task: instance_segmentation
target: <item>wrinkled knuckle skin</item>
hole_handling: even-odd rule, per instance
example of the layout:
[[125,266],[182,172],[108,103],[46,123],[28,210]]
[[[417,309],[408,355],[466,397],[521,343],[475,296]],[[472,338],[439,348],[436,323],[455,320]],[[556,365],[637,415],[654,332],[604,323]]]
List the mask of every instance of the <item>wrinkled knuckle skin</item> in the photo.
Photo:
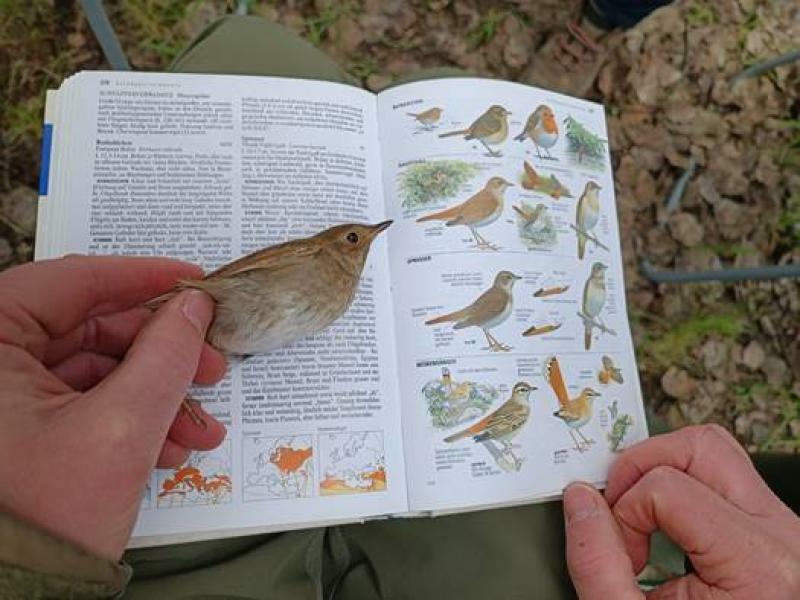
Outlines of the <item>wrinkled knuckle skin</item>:
[[680,472],[671,466],[659,465],[651,470],[642,477],[641,482],[649,491],[655,491],[667,488],[676,484]]

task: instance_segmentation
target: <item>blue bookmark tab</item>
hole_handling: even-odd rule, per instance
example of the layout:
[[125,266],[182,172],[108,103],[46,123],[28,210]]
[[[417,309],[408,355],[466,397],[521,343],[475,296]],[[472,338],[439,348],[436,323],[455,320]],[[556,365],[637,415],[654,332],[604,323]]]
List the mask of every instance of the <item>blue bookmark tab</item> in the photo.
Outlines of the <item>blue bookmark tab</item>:
[[41,148],[41,161],[39,179],[39,195],[44,196],[48,195],[49,173],[52,139],[52,135],[53,125],[50,123],[44,123],[43,134]]

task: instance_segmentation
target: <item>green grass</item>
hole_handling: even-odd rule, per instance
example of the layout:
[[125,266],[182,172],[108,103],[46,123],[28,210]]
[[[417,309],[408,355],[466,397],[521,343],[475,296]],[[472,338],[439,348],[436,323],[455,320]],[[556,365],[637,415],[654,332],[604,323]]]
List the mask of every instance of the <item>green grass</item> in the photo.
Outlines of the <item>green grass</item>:
[[190,13],[200,7],[200,0],[193,0],[189,2],[177,0],[130,0],[120,3],[121,17],[125,20],[134,36],[138,40],[138,44],[141,49],[149,52],[157,62],[161,62],[164,66],[174,59],[189,40],[179,25]]
[[329,29],[338,21],[343,17],[354,12],[354,5],[350,2],[345,2],[329,1],[315,16],[306,19],[306,36],[313,44],[318,45],[327,37]]
[[686,19],[688,24],[693,27],[708,26],[714,24],[716,21],[716,16],[712,7],[704,3],[694,2],[687,8]]
[[692,360],[688,354],[690,350],[707,336],[714,335],[725,338],[736,337],[744,331],[744,318],[741,313],[729,309],[724,312],[711,313],[694,317],[671,326],[659,335],[648,334],[640,349],[642,355],[652,360],[658,368],[665,369],[672,365],[689,365]]
[[700,245],[697,249],[707,250],[716,254],[723,258],[730,259],[734,259],[741,256],[750,256],[758,254],[757,249],[747,245],[724,242]]
[[503,20],[510,12],[509,10],[492,7],[486,13],[477,26],[467,35],[467,40],[471,48],[477,48],[488,44],[496,35],[500,24]]
[[789,245],[793,246],[800,245],[800,189],[795,189],[792,194],[787,200],[786,207],[779,220],[779,229],[781,233],[786,239]]

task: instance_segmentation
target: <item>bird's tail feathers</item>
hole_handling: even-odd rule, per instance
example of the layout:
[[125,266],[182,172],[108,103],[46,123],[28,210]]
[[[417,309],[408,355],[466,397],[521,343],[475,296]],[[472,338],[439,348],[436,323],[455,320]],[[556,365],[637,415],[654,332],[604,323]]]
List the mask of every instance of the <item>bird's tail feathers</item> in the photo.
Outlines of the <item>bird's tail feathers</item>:
[[424,222],[434,220],[449,220],[458,214],[454,207],[448,209],[420,217],[415,222]]
[[444,443],[451,443],[467,437],[471,435],[469,430],[467,429],[444,438]]
[[455,136],[460,135],[464,135],[468,133],[470,129],[464,129],[462,130],[452,131],[450,132],[439,134],[438,138],[443,138]]
[[[455,312],[439,316],[429,320],[424,323],[427,325],[433,325],[448,322],[460,320],[463,314],[463,309]],[[458,325],[455,326],[458,327]]]
[[584,258],[587,241],[587,239],[583,234],[578,234],[578,259],[583,259]]
[[515,137],[514,138],[515,141],[520,141],[520,142],[524,141],[527,132],[523,131]]
[[586,326],[585,327],[585,334],[584,338],[585,344],[585,349],[588,350],[591,348],[592,328],[592,327],[588,325]]

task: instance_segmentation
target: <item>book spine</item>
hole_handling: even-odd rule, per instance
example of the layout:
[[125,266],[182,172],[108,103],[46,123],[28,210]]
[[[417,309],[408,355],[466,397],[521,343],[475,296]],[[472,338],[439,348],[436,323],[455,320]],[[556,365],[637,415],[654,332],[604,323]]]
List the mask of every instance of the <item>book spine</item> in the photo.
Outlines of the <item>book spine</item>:
[[41,160],[39,178],[39,197],[46,197],[48,193],[49,182],[50,162],[52,146],[53,123],[45,123],[43,127],[43,133],[41,147]]

